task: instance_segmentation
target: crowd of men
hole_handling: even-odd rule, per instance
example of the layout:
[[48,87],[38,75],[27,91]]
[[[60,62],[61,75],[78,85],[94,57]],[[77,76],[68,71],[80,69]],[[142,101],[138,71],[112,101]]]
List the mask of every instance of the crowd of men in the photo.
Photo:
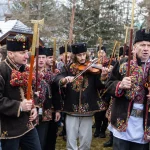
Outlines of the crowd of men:
[[[56,141],[58,129],[58,122],[63,115],[64,125],[61,135],[66,136],[66,150],[91,150],[93,115],[95,119],[95,128],[94,137],[105,138],[107,126],[110,131],[110,138],[108,142],[104,143],[104,147],[113,146],[113,150],[149,150],[148,146],[150,139],[150,95],[149,91],[150,79],[150,32],[144,29],[140,29],[136,33],[132,51],[132,58],[128,57],[129,47],[125,48],[121,47],[119,53],[119,57],[109,59],[106,55],[106,48],[103,46],[97,48],[98,57],[91,59],[87,51],[87,43],[76,43],[71,45],[67,45],[67,53],[65,46],[59,47],[60,61],[54,65],[53,54],[53,48],[39,47],[39,51],[35,58],[32,85],[32,91],[28,93],[29,75],[31,73],[29,57],[29,40],[27,36],[20,34],[8,37],[6,41],[7,52],[7,56],[0,64],[0,137],[2,150],[17,150],[21,148],[21,150],[55,150]],[[27,94],[32,98],[27,99]],[[76,143],[78,138],[79,144]]]

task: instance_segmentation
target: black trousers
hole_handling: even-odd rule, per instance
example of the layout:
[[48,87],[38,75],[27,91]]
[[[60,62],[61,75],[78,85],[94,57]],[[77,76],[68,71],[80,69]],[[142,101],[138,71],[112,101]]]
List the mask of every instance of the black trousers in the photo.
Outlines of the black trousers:
[[105,133],[106,130],[108,125],[108,119],[105,117],[106,111],[102,111],[100,112],[95,113],[94,118],[95,116],[95,118],[96,132],[100,132]]
[[45,144],[46,146],[46,142],[48,135],[48,133],[49,121],[44,121],[46,122],[40,122],[40,124],[36,126],[36,127],[39,137],[41,148],[43,150],[44,150]]
[[123,140],[115,137],[113,137],[113,150],[149,150],[149,144],[141,144],[128,141]]
[[40,122],[40,124],[36,127],[38,132],[41,145],[42,150],[55,150],[56,140],[57,139],[58,125],[56,121],[55,123],[55,113],[53,113],[52,116],[53,119],[50,121]]
[[62,118],[63,126],[63,130],[62,131],[65,136],[66,134],[66,126],[65,122],[66,118],[66,113],[62,113],[63,119]]
[[2,150],[18,150],[20,146],[21,148],[21,150],[41,150],[40,142],[39,139],[38,134],[36,128],[33,129],[24,135],[20,137],[12,139],[9,139],[1,140],[2,148]]
[[53,119],[49,122],[48,130],[47,134],[48,133],[47,139],[46,140],[46,144],[44,150],[55,150],[56,141],[57,137],[58,128],[58,124],[59,123],[55,122],[55,113],[51,114],[53,115]]

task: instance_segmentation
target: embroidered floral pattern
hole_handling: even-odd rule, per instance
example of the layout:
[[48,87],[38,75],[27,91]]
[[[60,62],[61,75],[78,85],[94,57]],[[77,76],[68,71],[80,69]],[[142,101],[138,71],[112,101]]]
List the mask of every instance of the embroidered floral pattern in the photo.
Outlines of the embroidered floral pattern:
[[145,129],[144,138],[146,141],[150,141],[150,126]]
[[[24,93],[24,97],[27,97],[27,88],[28,84],[29,72],[29,67],[26,67],[24,72],[22,72],[22,73],[14,69],[13,71],[12,69],[10,84],[15,87],[15,86],[19,86],[23,88]],[[35,77],[34,73],[32,77],[33,79],[33,83],[35,79]],[[33,99],[33,94],[31,90],[31,96]]]
[[[143,85],[145,84],[145,80],[143,80],[143,70],[141,66],[138,66],[136,62],[132,60],[131,63],[131,70],[130,68],[131,72],[130,74],[131,78],[131,88],[130,90],[126,90],[125,93],[126,98],[131,100],[135,100],[136,98],[136,101],[139,101],[137,102],[142,101],[140,102],[141,104],[144,98],[145,92]],[[125,63],[120,66],[120,71],[119,69],[120,74],[124,77],[126,76],[126,72],[128,63]]]
[[49,109],[48,109],[44,111],[43,114],[42,121],[48,121],[52,120],[52,111]]
[[29,129],[33,128],[33,126],[32,122],[29,122],[28,120],[27,127]]
[[102,111],[107,109],[108,107],[108,105],[103,101],[97,101],[98,106],[101,111],[102,109]]
[[55,75],[56,74],[52,73],[50,70],[46,70],[46,68],[43,72],[44,75],[43,78],[48,84],[51,84]]
[[72,64],[71,64],[70,68],[70,72],[74,75],[78,74],[80,72],[78,68],[79,65],[74,63]]
[[150,126],[146,127],[145,126],[144,139],[145,141],[149,142],[150,140]]
[[19,42],[25,42],[26,41],[26,37],[25,36],[21,34],[17,34],[15,37],[15,39]]
[[121,119],[122,118],[117,118],[117,129],[123,131],[125,131],[127,126],[125,120]]
[[89,110],[89,104],[88,103],[84,103],[84,104],[79,105],[81,106],[75,105],[73,103],[73,108],[74,112],[78,112],[82,113],[90,111]]
[[76,91],[77,92],[81,91],[80,90],[84,91],[88,86],[88,78],[84,76],[85,77],[81,76],[79,77],[77,77],[79,78],[75,80],[72,84],[72,89]]
[[[37,91],[39,91],[38,100],[37,100],[39,105],[41,105],[42,107],[42,105],[46,99],[46,96],[48,85],[45,81],[44,79],[43,81],[43,74],[42,73],[38,73],[37,87]],[[36,85],[36,84],[35,82],[33,85],[34,89]]]
[[7,131],[3,131],[1,135],[2,138],[4,138],[8,136],[8,132]]

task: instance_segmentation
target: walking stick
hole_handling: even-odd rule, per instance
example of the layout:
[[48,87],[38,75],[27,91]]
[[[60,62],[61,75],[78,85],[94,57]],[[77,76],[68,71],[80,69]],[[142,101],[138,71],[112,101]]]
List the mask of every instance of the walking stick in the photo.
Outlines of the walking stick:
[[[101,52],[102,42],[102,38],[100,36],[99,39],[99,53],[102,53]],[[100,54],[99,54],[98,59],[99,59],[98,63],[103,65],[103,56],[101,61],[100,59]]]
[[37,93],[38,81],[38,63],[39,49],[39,27],[38,30],[38,34],[37,39],[36,52],[36,83],[35,90]]
[[130,75],[130,68],[131,54],[132,47],[133,33],[134,19],[134,10],[135,4],[135,0],[133,0],[132,5],[132,18],[131,22],[130,35],[130,42],[129,49],[128,62],[127,75],[128,78]]
[[68,46],[67,48],[68,44],[68,40],[66,40],[65,43],[65,65],[67,65],[67,50]]
[[53,65],[52,69],[53,73],[55,73],[56,63],[56,38],[54,38],[53,49]]
[[43,25],[44,23],[44,19],[40,20],[31,20],[31,23],[35,24],[34,25],[33,37],[32,46],[31,57],[30,64],[29,77],[28,81],[27,94],[27,100],[30,100],[31,98],[32,84],[32,80],[33,68],[34,62],[35,50],[37,41],[38,31],[38,27],[39,25]]
[[124,44],[123,53],[123,57],[125,57],[125,53],[127,48],[127,43],[128,33],[129,27],[128,26],[124,26],[125,30],[126,30],[126,34]]
[[109,69],[112,62],[113,57],[115,54],[116,48],[118,44],[118,41],[115,41],[114,48],[113,48],[111,57],[109,63],[108,67]]

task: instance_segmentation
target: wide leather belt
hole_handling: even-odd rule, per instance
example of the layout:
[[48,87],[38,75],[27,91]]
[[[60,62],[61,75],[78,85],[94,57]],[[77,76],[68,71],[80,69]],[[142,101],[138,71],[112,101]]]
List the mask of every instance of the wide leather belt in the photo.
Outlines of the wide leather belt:
[[132,109],[131,113],[131,117],[132,116],[140,118],[143,118],[143,110],[137,109]]

